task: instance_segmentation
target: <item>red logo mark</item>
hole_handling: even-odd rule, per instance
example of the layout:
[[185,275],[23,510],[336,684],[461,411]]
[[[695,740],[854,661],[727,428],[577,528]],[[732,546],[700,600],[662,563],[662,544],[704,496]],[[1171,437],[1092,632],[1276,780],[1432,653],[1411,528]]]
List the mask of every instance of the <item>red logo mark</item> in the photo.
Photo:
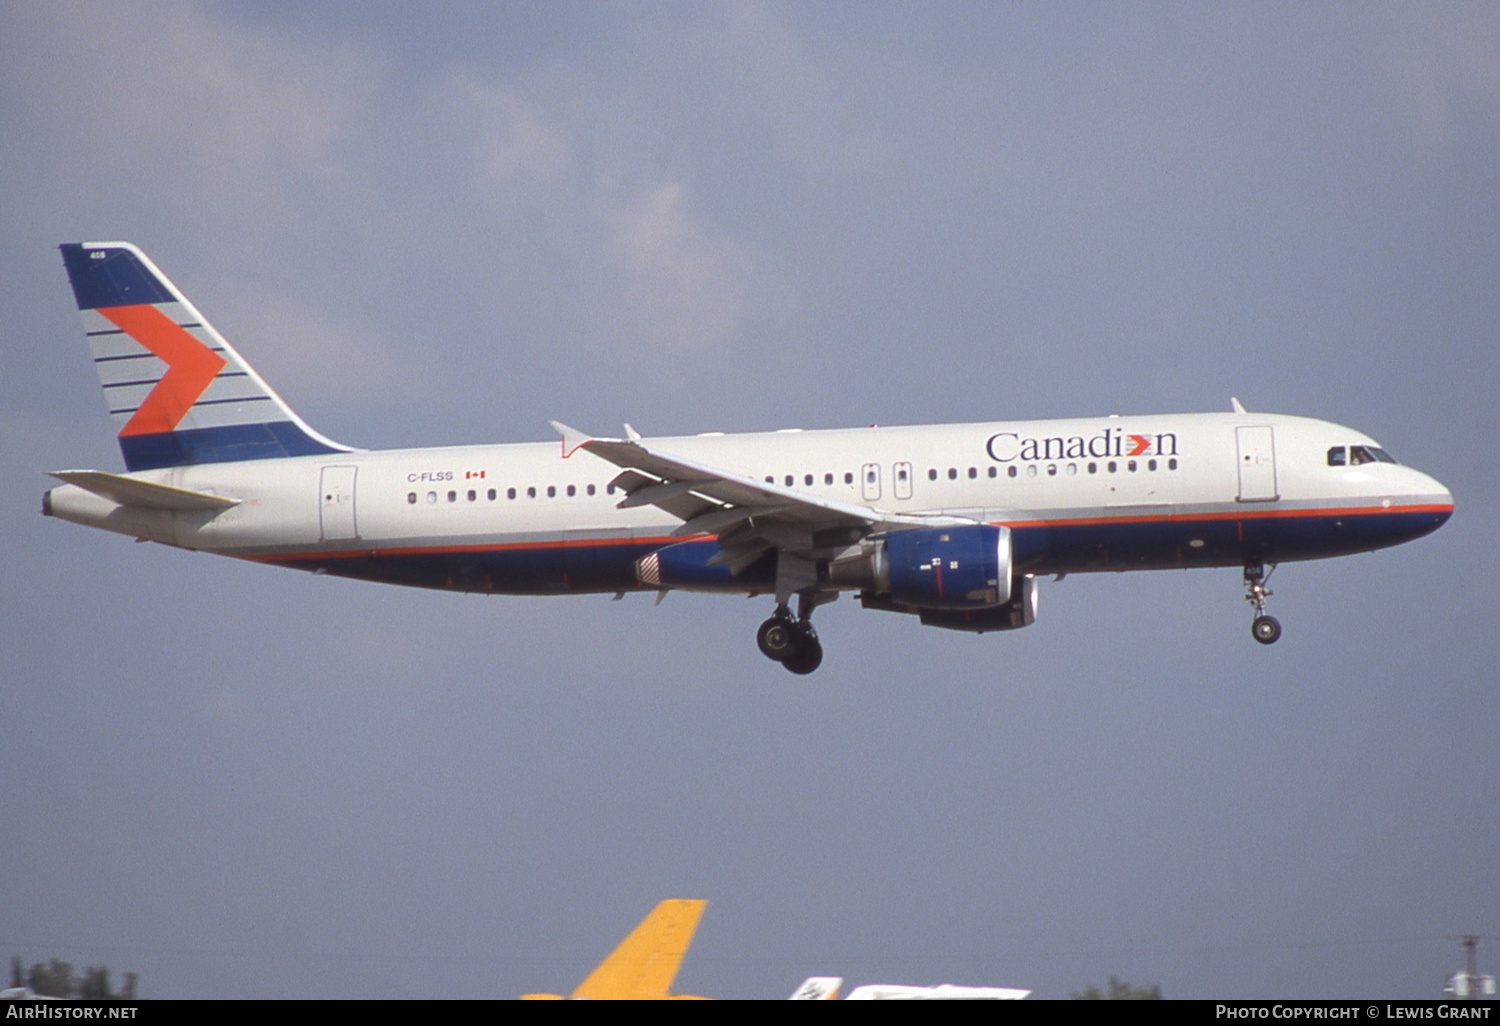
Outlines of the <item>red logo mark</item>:
[[1137,456],[1146,452],[1151,447],[1151,439],[1147,436],[1131,434],[1126,436],[1135,443],[1134,448],[1124,455],[1131,457]]
[[119,433],[123,436],[172,432],[193,405],[202,395],[226,363],[222,357],[208,348],[152,305],[143,304],[102,308],[97,311],[168,365],[167,370]]

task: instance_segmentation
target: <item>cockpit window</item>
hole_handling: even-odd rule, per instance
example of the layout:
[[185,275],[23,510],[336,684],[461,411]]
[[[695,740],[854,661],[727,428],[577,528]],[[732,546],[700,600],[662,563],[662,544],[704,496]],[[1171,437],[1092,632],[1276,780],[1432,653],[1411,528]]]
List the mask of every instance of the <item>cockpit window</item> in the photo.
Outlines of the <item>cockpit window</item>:
[[1336,446],[1329,449],[1327,455],[1327,462],[1329,466],[1345,466],[1347,462],[1346,447],[1342,446]]
[[1350,465],[1359,465],[1372,462],[1382,462],[1394,464],[1398,462],[1382,449],[1374,446],[1350,446]]

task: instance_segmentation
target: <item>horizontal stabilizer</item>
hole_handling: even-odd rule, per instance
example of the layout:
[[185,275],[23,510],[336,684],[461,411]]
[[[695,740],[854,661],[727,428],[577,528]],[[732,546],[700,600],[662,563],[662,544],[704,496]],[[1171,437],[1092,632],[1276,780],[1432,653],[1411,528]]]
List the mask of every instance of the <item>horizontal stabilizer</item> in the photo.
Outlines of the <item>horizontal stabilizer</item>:
[[122,505],[150,509],[180,511],[223,510],[239,504],[240,499],[150,482],[126,476],[91,470],[54,471],[50,476]]

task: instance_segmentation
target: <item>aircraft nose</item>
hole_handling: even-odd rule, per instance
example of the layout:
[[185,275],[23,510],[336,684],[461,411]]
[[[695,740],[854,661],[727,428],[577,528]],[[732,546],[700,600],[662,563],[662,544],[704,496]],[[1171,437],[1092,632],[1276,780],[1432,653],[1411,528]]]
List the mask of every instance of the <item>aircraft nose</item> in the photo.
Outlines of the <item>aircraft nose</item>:
[[1413,471],[1417,480],[1412,490],[1412,499],[1416,505],[1420,505],[1431,519],[1431,525],[1428,530],[1434,530],[1446,523],[1451,516],[1454,508],[1454,500],[1451,492],[1440,482],[1425,473]]
[[1447,513],[1451,516],[1454,500],[1451,491],[1430,475],[1422,474],[1423,480],[1430,489],[1433,504],[1448,507]]

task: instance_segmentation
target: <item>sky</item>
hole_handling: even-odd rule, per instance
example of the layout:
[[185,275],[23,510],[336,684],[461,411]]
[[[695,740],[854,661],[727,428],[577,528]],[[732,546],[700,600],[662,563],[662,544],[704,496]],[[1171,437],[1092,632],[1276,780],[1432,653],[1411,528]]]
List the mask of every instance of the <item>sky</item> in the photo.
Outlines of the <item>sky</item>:
[[[811,974],[871,982],[1015,986],[1055,999],[1116,976],[1178,998],[1435,997],[1463,960],[1456,935],[1500,936],[1500,774],[1496,546],[1500,285],[1500,9],[1493,4],[456,3],[442,5],[16,0],[0,13],[0,519],[0,955],[136,972],[147,998],[494,998],[570,989],[661,898],[710,900],[676,989],[723,998],[780,998]],[[1043,582],[1038,623],[1022,631],[968,637],[841,601],[818,611],[824,667],[797,678],[758,655],[752,637],[770,602],[705,596],[481,598],[330,579],[149,545],[39,516],[47,470],[122,467],[55,246],[111,238],[138,243],[312,426],[364,448],[549,440],[549,418],[610,435],[626,420],[648,434],[1227,410],[1231,401],[1357,428],[1454,491],[1456,514],[1436,535],[1378,554],[1282,566],[1273,580],[1281,643],[1255,645],[1237,570],[1084,575]],[[1500,971],[1500,941],[1486,941],[1480,969]]]

